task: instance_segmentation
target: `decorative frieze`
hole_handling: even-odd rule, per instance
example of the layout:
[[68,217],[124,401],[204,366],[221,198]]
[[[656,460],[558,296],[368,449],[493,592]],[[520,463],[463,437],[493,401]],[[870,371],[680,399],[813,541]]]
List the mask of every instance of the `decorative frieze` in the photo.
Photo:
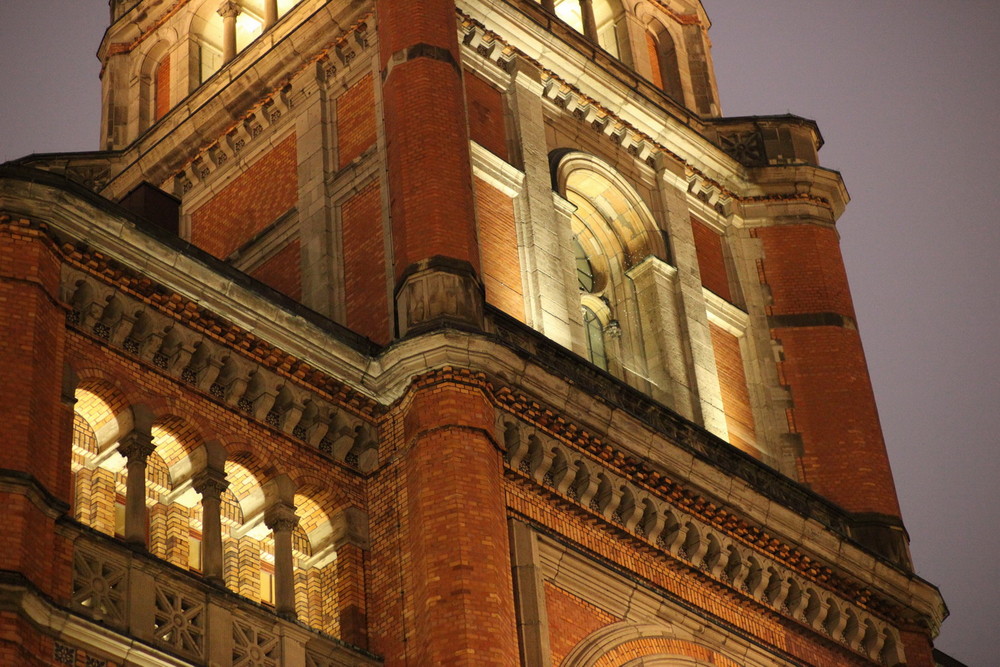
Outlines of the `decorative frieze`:
[[377,464],[377,450],[374,426],[349,407],[331,400],[335,394],[321,395],[315,388],[296,381],[311,373],[278,362],[276,350],[266,351],[234,330],[219,319],[209,326],[195,328],[184,316],[195,316],[194,305],[184,306],[178,294],[168,298],[157,307],[100,282],[84,271],[64,265],[63,297],[69,305],[68,324],[117,348],[124,354],[140,359],[211,397],[247,414],[262,423],[304,442],[343,463],[368,470]]
[[858,604],[829,589],[827,582],[805,576],[803,572],[752,548],[726,531],[678,507],[669,498],[657,495],[544,432],[507,417],[501,417],[498,427],[506,449],[505,462],[510,471],[596,515],[608,524],[625,531],[712,579],[780,614],[799,622],[872,660],[894,665],[903,663],[901,644],[896,629]]

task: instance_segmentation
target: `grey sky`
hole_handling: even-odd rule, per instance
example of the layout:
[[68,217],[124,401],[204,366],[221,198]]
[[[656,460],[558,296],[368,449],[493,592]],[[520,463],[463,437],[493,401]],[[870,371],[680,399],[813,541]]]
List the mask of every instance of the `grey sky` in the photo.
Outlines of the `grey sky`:
[[[1000,424],[1000,347],[994,338],[1000,329],[1000,299],[997,295],[1000,231],[996,160],[1000,152],[1000,4],[992,0],[879,0],[838,2],[810,0],[704,0],[712,22],[713,51],[723,109],[729,115],[794,113],[817,120],[828,144],[820,153],[824,165],[842,171],[853,200],[839,224],[859,321],[918,574],[940,586],[952,612],[937,645],[970,665],[996,664],[1000,649],[1000,510],[1000,454],[996,453]],[[0,161],[35,152],[96,149],[99,123],[99,68],[94,54],[108,18],[107,0],[1,0],[0,5]]]

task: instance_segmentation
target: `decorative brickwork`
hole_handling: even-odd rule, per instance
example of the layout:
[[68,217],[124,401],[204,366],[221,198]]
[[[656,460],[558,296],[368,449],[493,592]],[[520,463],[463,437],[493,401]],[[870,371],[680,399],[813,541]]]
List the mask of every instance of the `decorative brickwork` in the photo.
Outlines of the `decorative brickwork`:
[[256,161],[230,184],[191,214],[191,242],[217,257],[225,258],[296,204],[298,197],[296,138],[293,133]]
[[342,220],[347,321],[349,327],[380,344],[388,343],[391,336],[389,313],[381,192],[378,180],[373,180],[365,186],[342,205]]
[[486,292],[486,301],[519,320],[524,321],[524,302],[521,277],[521,267],[512,199],[479,178],[475,183],[477,202],[479,242],[482,265],[482,277]]

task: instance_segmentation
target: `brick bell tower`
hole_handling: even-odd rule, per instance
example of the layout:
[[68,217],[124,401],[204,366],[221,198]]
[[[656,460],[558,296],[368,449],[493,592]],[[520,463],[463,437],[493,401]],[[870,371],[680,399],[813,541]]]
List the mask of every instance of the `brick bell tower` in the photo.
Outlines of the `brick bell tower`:
[[841,257],[836,222],[849,199],[839,174],[818,165],[822,138],[814,122],[795,116],[723,117],[711,62],[708,15],[699,0],[112,0],[110,26],[100,46],[103,115],[100,151],[29,156],[0,166],[0,403],[4,418],[0,495],[12,510],[0,556],[0,663],[15,665],[443,665],[610,666],[644,664],[933,666],[932,641],[948,611],[935,587],[914,575]]

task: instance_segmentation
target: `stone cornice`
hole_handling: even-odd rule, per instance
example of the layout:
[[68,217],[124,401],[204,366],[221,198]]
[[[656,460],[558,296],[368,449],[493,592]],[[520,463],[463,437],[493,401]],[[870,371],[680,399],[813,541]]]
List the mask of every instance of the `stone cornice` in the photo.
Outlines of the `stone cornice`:
[[[524,60],[539,69],[543,88],[543,97],[620,148],[630,153],[638,160],[654,168],[665,158],[683,166],[689,180],[697,182],[699,191],[714,192],[717,198],[744,203],[790,201],[805,202],[828,209],[838,217],[846,200],[837,189],[813,187],[806,191],[763,193],[752,178],[738,186],[725,184],[705,167],[694,163],[655,138],[652,131],[646,131],[598,99],[598,95],[589,94],[575,82],[589,82],[586,76],[571,77],[550,69],[464,11],[459,10],[459,37],[463,45],[506,71],[511,71],[513,60]],[[735,174],[746,173],[742,167],[699,132],[703,148],[714,154],[719,162],[732,162],[730,171]],[[779,181],[785,166],[756,170],[762,173],[775,172]],[[839,179],[837,172],[818,167],[810,167],[816,173],[830,174]],[[696,132],[695,123],[681,121],[692,131]]]

